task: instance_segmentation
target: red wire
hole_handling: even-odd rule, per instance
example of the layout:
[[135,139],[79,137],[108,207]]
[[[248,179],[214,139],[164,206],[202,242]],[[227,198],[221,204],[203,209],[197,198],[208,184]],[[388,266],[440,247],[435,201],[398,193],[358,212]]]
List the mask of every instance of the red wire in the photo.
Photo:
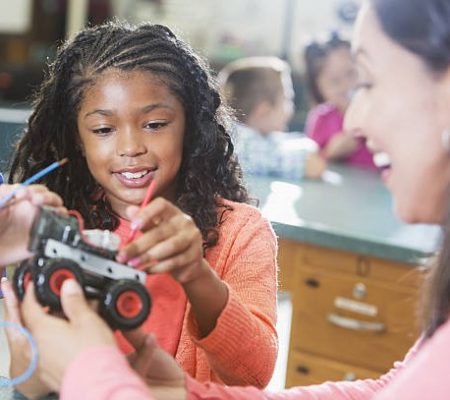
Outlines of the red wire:
[[69,209],[68,214],[73,216],[76,217],[77,220],[79,224],[81,234],[83,235],[84,227],[84,220],[81,214],[76,210],[70,210]]

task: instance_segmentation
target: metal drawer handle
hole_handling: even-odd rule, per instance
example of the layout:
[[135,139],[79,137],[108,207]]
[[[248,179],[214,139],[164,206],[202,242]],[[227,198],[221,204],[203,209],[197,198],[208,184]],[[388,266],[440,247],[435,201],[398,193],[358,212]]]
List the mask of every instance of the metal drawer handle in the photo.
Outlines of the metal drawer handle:
[[340,316],[335,313],[329,313],[327,316],[327,320],[334,325],[346,329],[360,331],[381,332],[385,331],[385,324],[380,322],[372,322],[362,321],[355,319]]
[[309,368],[303,365],[299,365],[298,367],[297,365],[297,372],[305,375],[309,374],[310,371]]

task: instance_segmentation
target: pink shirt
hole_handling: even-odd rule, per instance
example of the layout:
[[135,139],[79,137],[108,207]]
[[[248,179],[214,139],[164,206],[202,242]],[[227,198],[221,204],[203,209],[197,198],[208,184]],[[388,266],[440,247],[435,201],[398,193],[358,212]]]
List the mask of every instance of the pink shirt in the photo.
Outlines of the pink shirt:
[[[307,119],[305,131],[307,135],[317,142],[322,150],[327,145],[331,138],[343,130],[344,115],[334,106],[326,103],[323,103],[310,110]],[[373,169],[377,169],[373,162],[373,156],[366,146],[366,142],[364,138],[357,138],[358,144],[354,152],[345,158],[345,161],[352,165]]]
[[[211,383],[199,383],[186,375],[186,384],[189,400],[210,400],[231,399],[254,400],[258,399],[275,400],[401,400],[422,400],[426,399],[441,400],[450,399],[450,323],[448,320],[435,334],[431,339],[425,342],[418,341],[408,353],[403,361],[395,363],[392,370],[376,380],[369,379],[352,382],[329,382],[319,385],[294,388],[277,393],[268,393],[252,387],[229,387]],[[62,384],[61,400],[88,400],[92,399],[101,400],[129,399],[142,400],[152,399],[147,387],[130,368],[122,354],[115,347],[105,346],[87,350],[78,356],[74,362],[68,367]]]

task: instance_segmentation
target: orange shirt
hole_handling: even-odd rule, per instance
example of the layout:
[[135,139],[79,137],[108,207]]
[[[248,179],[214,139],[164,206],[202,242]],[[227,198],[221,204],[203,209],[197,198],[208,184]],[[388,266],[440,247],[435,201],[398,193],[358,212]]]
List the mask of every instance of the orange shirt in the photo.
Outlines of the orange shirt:
[[[228,287],[229,295],[227,303],[218,320],[216,327],[207,337],[200,339],[196,327],[195,319],[191,313],[182,287],[167,274],[160,274],[148,277],[147,286],[151,293],[153,304],[151,314],[143,326],[143,330],[154,333],[159,343],[165,350],[174,355],[182,367],[193,377],[202,382],[209,381],[222,382],[229,385],[252,385],[263,388],[270,380],[276,360],[278,344],[275,327],[276,315],[277,266],[276,261],[277,244],[275,235],[270,224],[261,214],[259,210],[249,205],[223,200],[224,203],[232,207],[233,211],[227,211],[219,228],[219,239],[217,245],[207,250],[205,257],[209,264]],[[116,232],[123,237],[128,237],[130,227],[124,220]],[[131,351],[131,347],[119,333],[118,339],[121,349],[126,352]]]

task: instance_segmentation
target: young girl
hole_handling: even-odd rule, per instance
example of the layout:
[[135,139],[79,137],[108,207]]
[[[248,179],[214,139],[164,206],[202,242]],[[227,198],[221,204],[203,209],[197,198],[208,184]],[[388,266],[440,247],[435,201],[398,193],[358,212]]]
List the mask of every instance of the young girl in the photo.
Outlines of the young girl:
[[322,155],[329,160],[341,160],[353,165],[367,168],[375,169],[371,154],[367,149],[365,139],[356,137],[353,131],[344,130],[343,126],[344,114],[349,104],[350,94],[355,84],[355,72],[349,42],[343,40],[335,32],[326,42],[313,42],[305,48],[304,54],[307,82],[311,96],[315,106],[308,114],[305,128],[306,134],[316,141],[322,150]]
[[[189,47],[164,26],[147,24],[132,26],[114,22],[82,31],[60,49],[35,99],[33,112],[12,164],[10,181],[21,181],[62,155],[70,160],[64,168],[43,179],[43,183],[63,198],[66,208],[80,211],[87,227],[113,230],[123,238],[124,246],[118,256],[118,261],[145,268],[151,273],[147,283],[153,299],[151,315],[143,326],[144,331],[153,332],[163,348],[173,355],[187,372],[201,381],[215,381],[227,384],[249,384],[264,387],[270,379],[277,353],[277,339],[274,325],[276,316],[276,239],[269,223],[256,208],[248,205],[248,195],[240,179],[240,169],[233,155],[233,147],[228,131],[228,118],[221,104],[221,100],[204,64]],[[136,216],[151,180],[157,180],[156,198]],[[133,348],[118,334],[121,349],[127,353]],[[127,245],[127,240],[137,227],[143,234]],[[128,221],[135,216],[133,227]]]

